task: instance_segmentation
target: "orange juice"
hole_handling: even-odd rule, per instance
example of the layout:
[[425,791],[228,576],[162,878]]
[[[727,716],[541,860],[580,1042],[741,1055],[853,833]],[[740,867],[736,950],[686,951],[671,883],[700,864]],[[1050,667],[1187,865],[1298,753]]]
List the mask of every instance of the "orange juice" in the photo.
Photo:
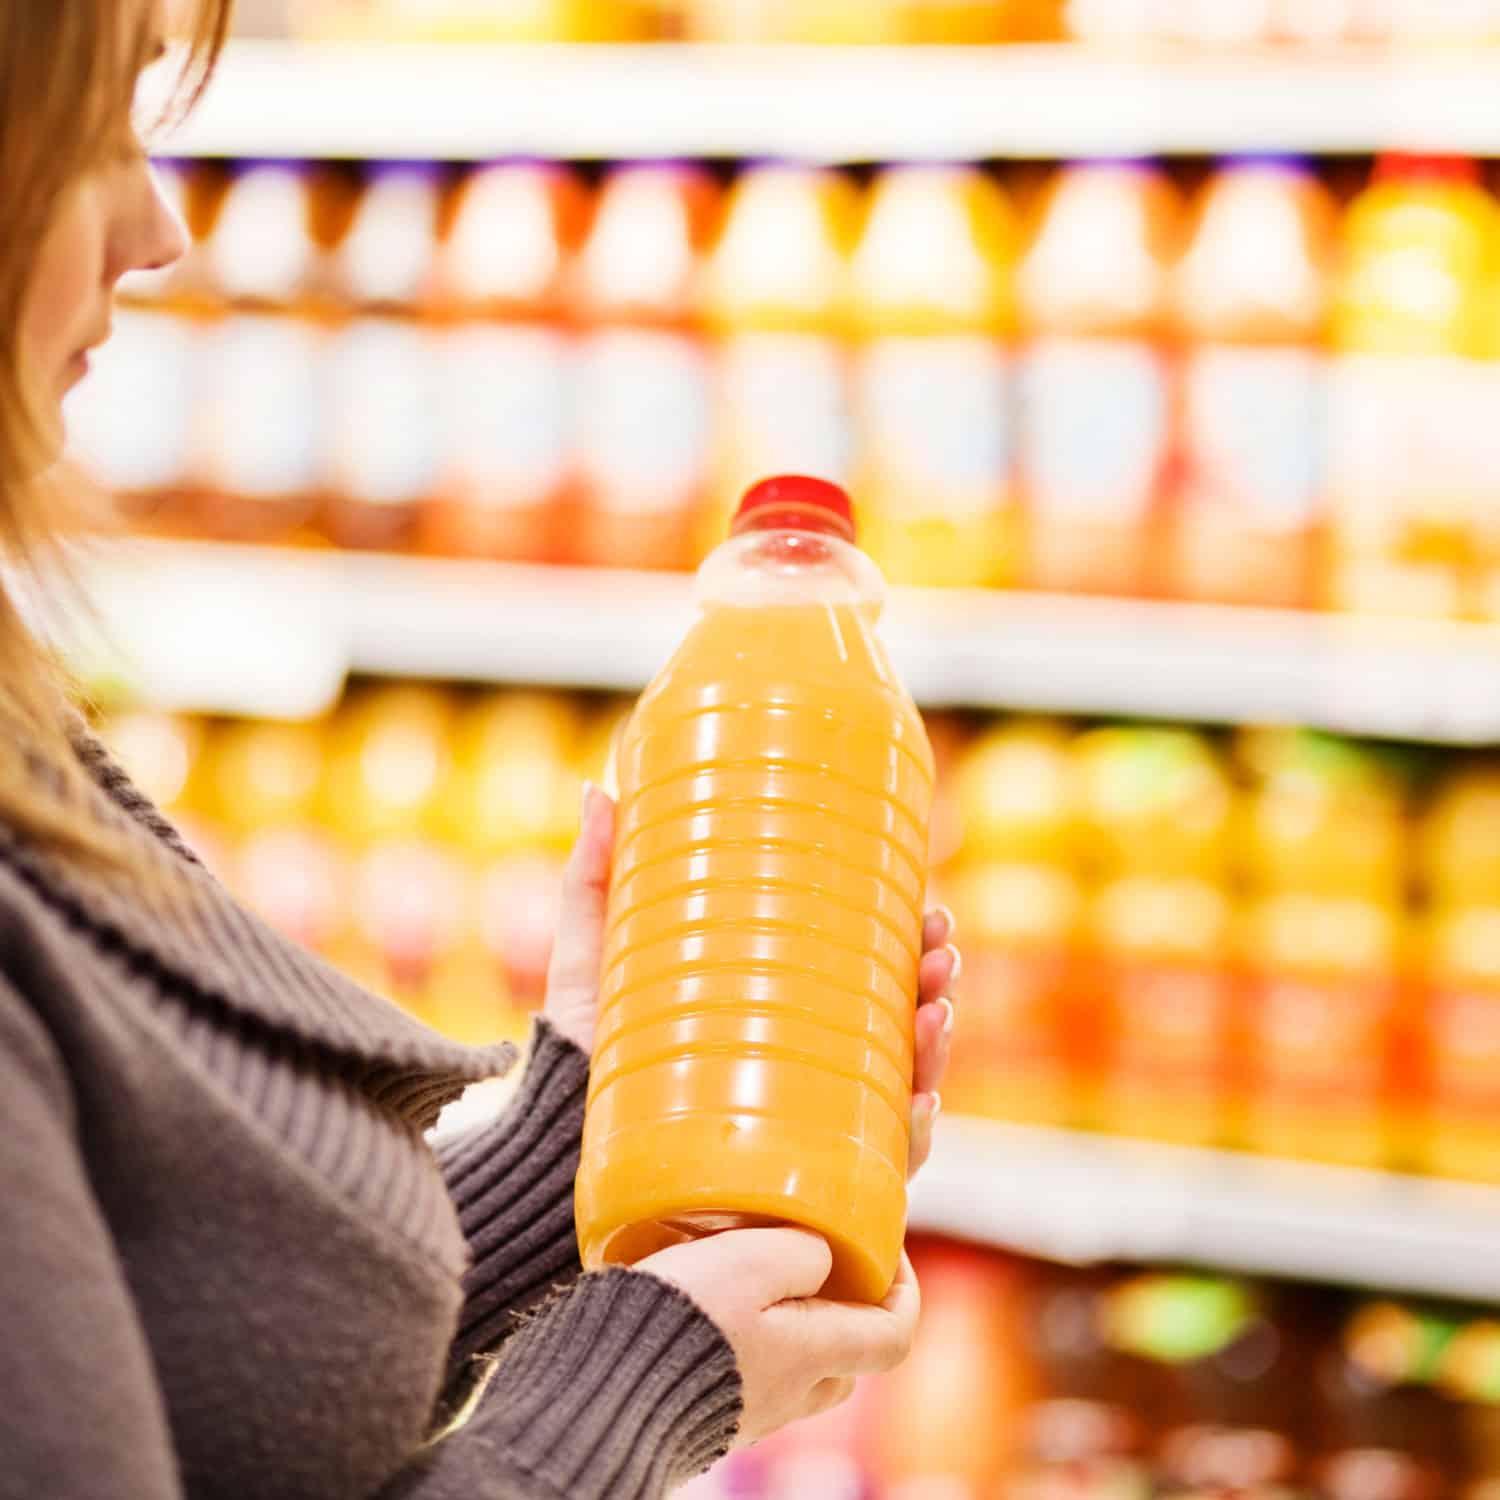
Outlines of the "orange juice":
[[874,631],[884,592],[878,571],[854,546],[848,499],[834,486],[802,478],[759,485],[742,506],[734,538],[714,553],[700,573],[701,616],[675,657],[642,698],[618,751],[619,812],[599,1016],[576,1203],[584,1264],[631,1263],[663,1246],[734,1225],[791,1222],[820,1233],[834,1250],[828,1295],[878,1302],[893,1283],[904,1235],[915,1002],[935,765],[921,720]]
[[403,549],[411,543],[420,508],[435,486],[441,445],[439,380],[441,345],[428,313],[438,244],[441,180],[437,168],[427,163],[389,163],[372,167],[352,222],[337,249],[334,264],[338,297],[352,315],[334,338],[330,355],[328,465],[331,493],[324,521],[331,538],[340,546]]
[[1201,202],[1195,234],[1175,277],[1175,317],[1189,349],[1183,370],[1182,485],[1172,526],[1171,592],[1184,597],[1299,608],[1316,603],[1316,548],[1322,525],[1326,350],[1334,221],[1333,205],[1318,181],[1293,159],[1260,158],[1232,165],[1218,175]]
[[218,294],[232,311],[214,324],[196,445],[196,479],[203,492],[201,525],[211,533],[249,541],[284,541],[300,532],[319,510],[322,500],[327,308],[319,306],[325,266],[314,220],[333,194],[329,179],[297,163],[261,162],[238,167],[203,247],[206,265]]
[[1485,381],[1486,299],[1495,262],[1497,223],[1494,205],[1479,183],[1477,165],[1460,159],[1395,157],[1383,160],[1374,184],[1357,200],[1346,219],[1344,263],[1335,300],[1334,330],[1336,347],[1330,434],[1330,490],[1336,543],[1331,601],[1336,607],[1361,611],[1447,617],[1464,611],[1473,517],[1483,512],[1492,479],[1490,396]]
[[1268,1153],[1372,1167],[1390,1165],[1395,1143],[1390,1109],[1404,933],[1399,909],[1363,899],[1287,893],[1254,904],[1249,915],[1246,950],[1257,962],[1247,1013],[1248,1091],[1244,1124],[1245,1144]]
[[1046,197],[1038,229],[1017,273],[1022,334],[1020,464],[1028,534],[1028,578],[1035,588],[1133,594],[1152,587],[1172,425],[1173,399],[1167,345],[1171,262],[1176,252],[1178,203],[1166,178],[1145,162],[1079,164],[1061,171]]
[[602,191],[594,225],[575,266],[574,312],[587,331],[579,343],[574,446],[576,478],[568,560],[602,566],[686,568],[694,561],[693,532],[708,486],[712,423],[712,366],[698,323],[703,260],[719,214],[719,191],[713,179],[699,169],[673,165],[634,165],[615,170]]
[[564,167],[516,161],[482,167],[466,178],[440,261],[439,296],[454,325],[447,332],[443,368],[446,451],[436,490],[425,507],[418,533],[423,548],[441,553],[525,561],[554,561],[561,547],[562,506],[569,481],[569,422],[572,399],[571,351],[565,328],[565,292],[569,262],[581,236],[588,203],[580,182]]
[[879,179],[851,270],[859,344],[855,385],[861,456],[858,484],[867,549],[892,582],[938,586],[985,586],[1013,582],[1017,567],[1013,477],[1011,340],[1014,332],[1014,268],[1019,230],[1004,194],[989,176],[972,168],[919,166],[890,169]]
[[859,203],[849,177],[832,171],[773,163],[742,172],[730,196],[722,235],[705,271],[704,308],[707,324],[718,340],[718,405],[712,500],[700,535],[701,551],[710,550],[724,534],[740,495],[762,474],[780,472],[802,473],[841,483],[849,477],[852,441],[846,338],[849,316],[848,259]]
[[1429,979],[1423,1042],[1427,1062],[1429,1098],[1425,1124],[1418,1145],[1419,1164],[1424,1170],[1455,1177],[1492,1182],[1500,1181],[1500,904],[1448,908],[1437,912],[1430,921],[1426,955]]

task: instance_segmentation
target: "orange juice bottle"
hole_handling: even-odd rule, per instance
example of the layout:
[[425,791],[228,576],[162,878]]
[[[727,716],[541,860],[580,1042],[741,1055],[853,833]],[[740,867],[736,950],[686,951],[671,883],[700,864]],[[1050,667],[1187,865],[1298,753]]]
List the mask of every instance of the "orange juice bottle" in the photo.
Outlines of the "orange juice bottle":
[[1485,300],[1495,260],[1497,221],[1493,203],[1478,182],[1477,165],[1461,159],[1392,157],[1381,162],[1374,184],[1357,200],[1346,219],[1344,263],[1335,299],[1335,361],[1330,442],[1330,485],[1335,536],[1331,604],[1349,610],[1447,617],[1463,611],[1472,518],[1485,504],[1494,468],[1485,447],[1490,424],[1475,396],[1484,391]]
[[1253,904],[1247,918],[1246,949],[1256,962],[1246,1019],[1247,1087],[1242,1128],[1244,1144],[1266,1153],[1370,1167],[1390,1166],[1398,1142],[1392,1104],[1406,932],[1401,908],[1367,899],[1293,892],[1271,894]]
[[581,236],[588,205],[582,185],[566,168],[550,164],[515,162],[480,167],[464,182],[441,259],[440,296],[453,323],[447,333],[442,391],[447,414],[444,468],[419,524],[420,545],[438,553],[547,562],[559,556],[569,465],[569,419],[572,396],[571,352],[565,325],[567,266]]
[[956,777],[964,833],[957,870],[949,878],[946,893],[965,939],[965,968],[960,984],[965,1040],[955,1052],[944,1092],[945,1104],[961,1112],[1048,1124],[1073,1123],[1077,1110],[1069,1007],[1077,972],[1084,901],[1077,870],[1077,812],[1070,738],[1059,725],[1016,723],[985,735],[966,751]]
[[1441,788],[1421,827],[1422,870],[1430,911],[1425,930],[1426,988],[1420,1037],[1427,1067],[1427,1116],[1417,1152],[1426,1170],[1462,1177],[1498,1180],[1496,1149],[1500,1142],[1500,1093],[1495,1080],[1500,1048],[1500,846],[1500,773],[1482,766],[1455,775]]
[[765,473],[798,472],[841,483],[850,478],[852,429],[845,335],[848,330],[848,268],[858,204],[850,179],[836,172],[790,165],[764,165],[742,172],[730,196],[723,233],[705,271],[705,313],[710,330],[717,336],[719,402],[712,499],[700,537],[700,551],[710,550],[722,537],[746,488]]
[[399,550],[411,544],[420,507],[434,489],[441,450],[439,382],[441,346],[430,316],[442,184],[435,166],[423,163],[387,163],[371,168],[351,224],[335,251],[332,270],[339,299],[350,316],[333,339],[329,361],[328,503],[324,525],[338,545]]
[[850,268],[856,327],[860,334],[855,383],[860,455],[857,481],[867,549],[892,582],[941,586],[980,586],[1013,582],[1017,563],[1013,484],[1012,371],[1009,343],[1014,333],[1014,269],[1019,231],[999,185],[976,168],[912,166],[887,170],[874,190],[865,227]]
[[213,534],[251,541],[287,541],[304,532],[321,507],[326,416],[324,368],[328,311],[319,298],[324,279],[323,251],[314,234],[318,205],[333,189],[301,163],[259,162],[237,168],[203,248],[215,290],[232,311],[216,324],[198,435],[197,470],[203,493],[203,528]]
[[600,1008],[576,1201],[584,1264],[629,1263],[666,1245],[734,1225],[791,1222],[823,1235],[834,1251],[828,1295],[878,1302],[893,1283],[904,1235],[915,990],[920,952],[934,764],[923,725],[874,632],[884,590],[877,569],[854,547],[851,508],[842,490],[814,479],[778,479],[756,487],[742,504],[733,536],[700,571],[701,619],[640,702],[618,754],[620,799]]
[[903,43],[954,45],[984,45],[1020,39],[1020,7],[1015,0],[904,0],[899,12],[898,22]]
[[587,330],[579,345],[574,437],[576,510],[569,534],[569,559],[591,565],[684,568],[694,561],[694,532],[707,491],[712,439],[713,377],[709,354],[699,326],[703,262],[719,215],[719,191],[711,176],[683,165],[634,165],[615,170],[603,189],[594,223],[574,270],[574,313]]
[[1028,577],[1033,587],[1133,595],[1151,588],[1172,423],[1172,392],[1167,347],[1171,263],[1176,253],[1178,206],[1173,189],[1155,169],[1142,161],[1076,165],[1062,171],[1049,189],[1033,242],[1020,265],[1018,284],[1023,337],[1020,466],[1029,535]]
[[1427,923],[1425,1012],[1422,1039],[1426,1056],[1427,1108],[1417,1147],[1417,1164],[1425,1171],[1477,1181],[1500,1182],[1500,903],[1440,907]]
[[1178,326],[1188,349],[1183,373],[1182,470],[1173,519],[1170,590],[1184,597],[1288,607],[1311,607],[1317,600],[1315,564],[1323,520],[1323,440],[1326,422],[1326,338],[1334,228],[1333,202],[1315,178],[1295,159],[1258,158],[1230,165],[1213,180],[1199,207],[1195,234],[1177,270],[1173,295]]
[[1091,1108],[1093,1122],[1114,1132],[1195,1145],[1223,1145],[1232,1126],[1234,1039],[1234,911],[1224,886],[1202,878],[1131,874],[1109,882],[1097,893],[1089,919],[1103,1004],[1095,1020],[1098,1086]]

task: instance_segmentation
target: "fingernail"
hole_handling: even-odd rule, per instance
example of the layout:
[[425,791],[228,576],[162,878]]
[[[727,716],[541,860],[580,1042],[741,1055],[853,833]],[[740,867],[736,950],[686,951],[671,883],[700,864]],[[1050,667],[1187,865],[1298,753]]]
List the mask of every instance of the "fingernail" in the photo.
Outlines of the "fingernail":
[[938,915],[944,919],[947,925],[947,930],[950,937],[956,930],[956,919],[950,907],[940,904],[936,909]]
[[945,945],[947,950],[953,957],[952,980],[956,982],[961,976],[963,969],[963,962],[962,953],[956,945],[950,943]]
[[586,822],[592,795],[595,789],[595,784],[590,780],[586,779],[582,782],[580,809],[580,824]]
[[935,1122],[941,1113],[942,1109],[942,1102],[940,1093],[933,1091],[931,1093],[930,1119]]
[[951,1038],[956,1024],[956,1011],[952,1001],[944,995],[937,1003],[945,1009],[945,1019],[942,1034],[945,1039]]

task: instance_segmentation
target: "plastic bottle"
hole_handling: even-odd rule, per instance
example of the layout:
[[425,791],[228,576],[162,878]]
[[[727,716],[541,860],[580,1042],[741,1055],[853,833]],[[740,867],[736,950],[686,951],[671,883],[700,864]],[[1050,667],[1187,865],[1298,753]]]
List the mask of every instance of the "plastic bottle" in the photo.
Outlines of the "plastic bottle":
[[1318,601],[1317,557],[1324,528],[1327,336],[1334,236],[1334,204],[1317,180],[1297,160],[1262,158],[1228,165],[1212,182],[1199,207],[1195,233],[1175,275],[1174,296],[1177,323],[1188,349],[1183,372],[1182,464],[1173,525],[1171,592],[1192,598],[1287,607],[1310,607]]
[[1012,583],[1017,571],[1011,340],[1014,335],[1014,272],[1019,231],[1009,204],[994,180],[975,168],[918,166],[889,169],[878,180],[851,270],[858,348],[855,386],[860,455],[858,485],[868,550],[892,582],[944,586],[982,586]]
[[1047,194],[1035,237],[1021,264],[1018,281],[1023,336],[1020,465],[1029,534],[1028,579],[1038,588],[1133,594],[1153,587],[1172,420],[1172,393],[1167,348],[1171,264],[1177,249],[1178,203],[1173,189],[1149,163],[1137,162],[1079,164],[1061,171]]
[[621,746],[619,815],[599,1019],[577,1196],[580,1245],[587,1266],[634,1261],[664,1245],[736,1224],[791,1221],[824,1235],[834,1252],[829,1295],[878,1302],[892,1285],[904,1232],[914,1008],[935,765],[921,721],[874,632],[884,590],[876,569],[854,548],[848,496],[821,481],[784,478],[755,487],[742,506],[734,538],[712,556],[699,576],[703,613],[675,657],[642,699]]
[[564,166],[517,162],[478,168],[464,183],[440,263],[440,296],[454,324],[446,334],[442,390],[447,414],[444,469],[418,528],[422,547],[440,553],[520,561],[553,561],[563,552],[563,508],[569,477],[572,368],[566,322],[567,268],[583,232],[588,203],[579,180]]
[[201,528],[213,535],[263,542],[291,540],[304,533],[321,508],[323,437],[327,429],[325,363],[328,316],[323,248],[315,237],[315,219],[334,192],[330,179],[299,163],[259,162],[237,167],[203,249],[217,295],[231,310],[214,328],[196,457],[203,502]]
[[1407,937],[1400,909],[1363,899],[1286,893],[1255,901],[1248,914],[1246,950],[1256,961],[1246,1012],[1247,1090],[1243,1131],[1247,1145],[1267,1153],[1369,1167],[1391,1166],[1399,1142],[1393,1110],[1395,1047]]
[[1156,36],[1155,0],[1063,0],[1063,23],[1069,39],[1097,45],[1134,47],[1154,40]]
[[569,528],[569,556],[580,563],[629,567],[684,568],[693,563],[695,531],[707,492],[712,443],[713,371],[700,326],[703,262],[720,213],[718,186],[704,171],[684,165],[636,165],[617,169],[605,183],[591,233],[574,266],[574,313],[587,330],[579,346],[574,444],[576,514]]
[[1330,435],[1330,485],[1336,546],[1329,601],[1336,607],[1361,611],[1448,617],[1463,612],[1473,519],[1493,475],[1483,375],[1486,298],[1498,235],[1494,205],[1478,183],[1475,164],[1456,158],[1387,157],[1346,218],[1344,264],[1335,301],[1335,360]]
[[706,268],[705,316],[717,339],[719,403],[712,503],[706,512],[699,550],[708,551],[721,539],[746,488],[766,473],[798,472],[840,483],[849,481],[852,456],[852,424],[845,340],[849,323],[848,257],[852,248],[858,201],[849,178],[836,172],[788,165],[763,165],[743,171],[730,195],[723,234]]
[[945,1104],[963,1113],[1052,1125],[1076,1123],[1080,1111],[1071,1020],[1085,900],[1077,874],[1078,829],[1070,739],[1059,726],[1022,723],[997,730],[977,741],[965,754],[956,778],[963,828],[960,866],[945,890],[965,938],[965,971],[961,981],[965,1042],[955,1050],[944,1092]]
[[1426,1061],[1427,1109],[1417,1144],[1418,1166],[1429,1172],[1477,1181],[1500,1182],[1500,1088],[1497,1084],[1497,1067],[1500,1063],[1500,903],[1440,906],[1427,920],[1425,952],[1427,985],[1420,1040]]
[[1206,48],[1230,49],[1251,47],[1271,41],[1273,33],[1273,0],[1156,0],[1154,31],[1159,39]]
[[442,183],[437,168],[427,163],[396,163],[372,167],[350,225],[337,248],[332,267],[338,298],[350,315],[333,339],[329,359],[328,505],[324,522],[333,540],[342,546],[405,549],[413,541],[418,513],[435,486],[441,450],[440,402],[441,343],[431,317]]

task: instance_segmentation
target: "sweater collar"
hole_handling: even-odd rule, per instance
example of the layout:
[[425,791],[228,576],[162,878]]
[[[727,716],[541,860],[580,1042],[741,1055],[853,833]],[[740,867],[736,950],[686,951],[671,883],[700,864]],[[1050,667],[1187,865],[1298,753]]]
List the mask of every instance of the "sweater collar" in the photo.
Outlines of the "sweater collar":
[[324,961],[284,938],[234,898],[183,845],[176,833],[95,740],[80,728],[73,735],[78,756],[90,773],[95,815],[127,836],[142,861],[144,876],[135,880],[89,869],[27,843],[0,824],[0,855],[76,925],[207,1006],[220,1008],[379,1073],[426,1118],[469,1084],[509,1071],[517,1056],[513,1045],[471,1048],[446,1040],[388,1001],[372,995]]

